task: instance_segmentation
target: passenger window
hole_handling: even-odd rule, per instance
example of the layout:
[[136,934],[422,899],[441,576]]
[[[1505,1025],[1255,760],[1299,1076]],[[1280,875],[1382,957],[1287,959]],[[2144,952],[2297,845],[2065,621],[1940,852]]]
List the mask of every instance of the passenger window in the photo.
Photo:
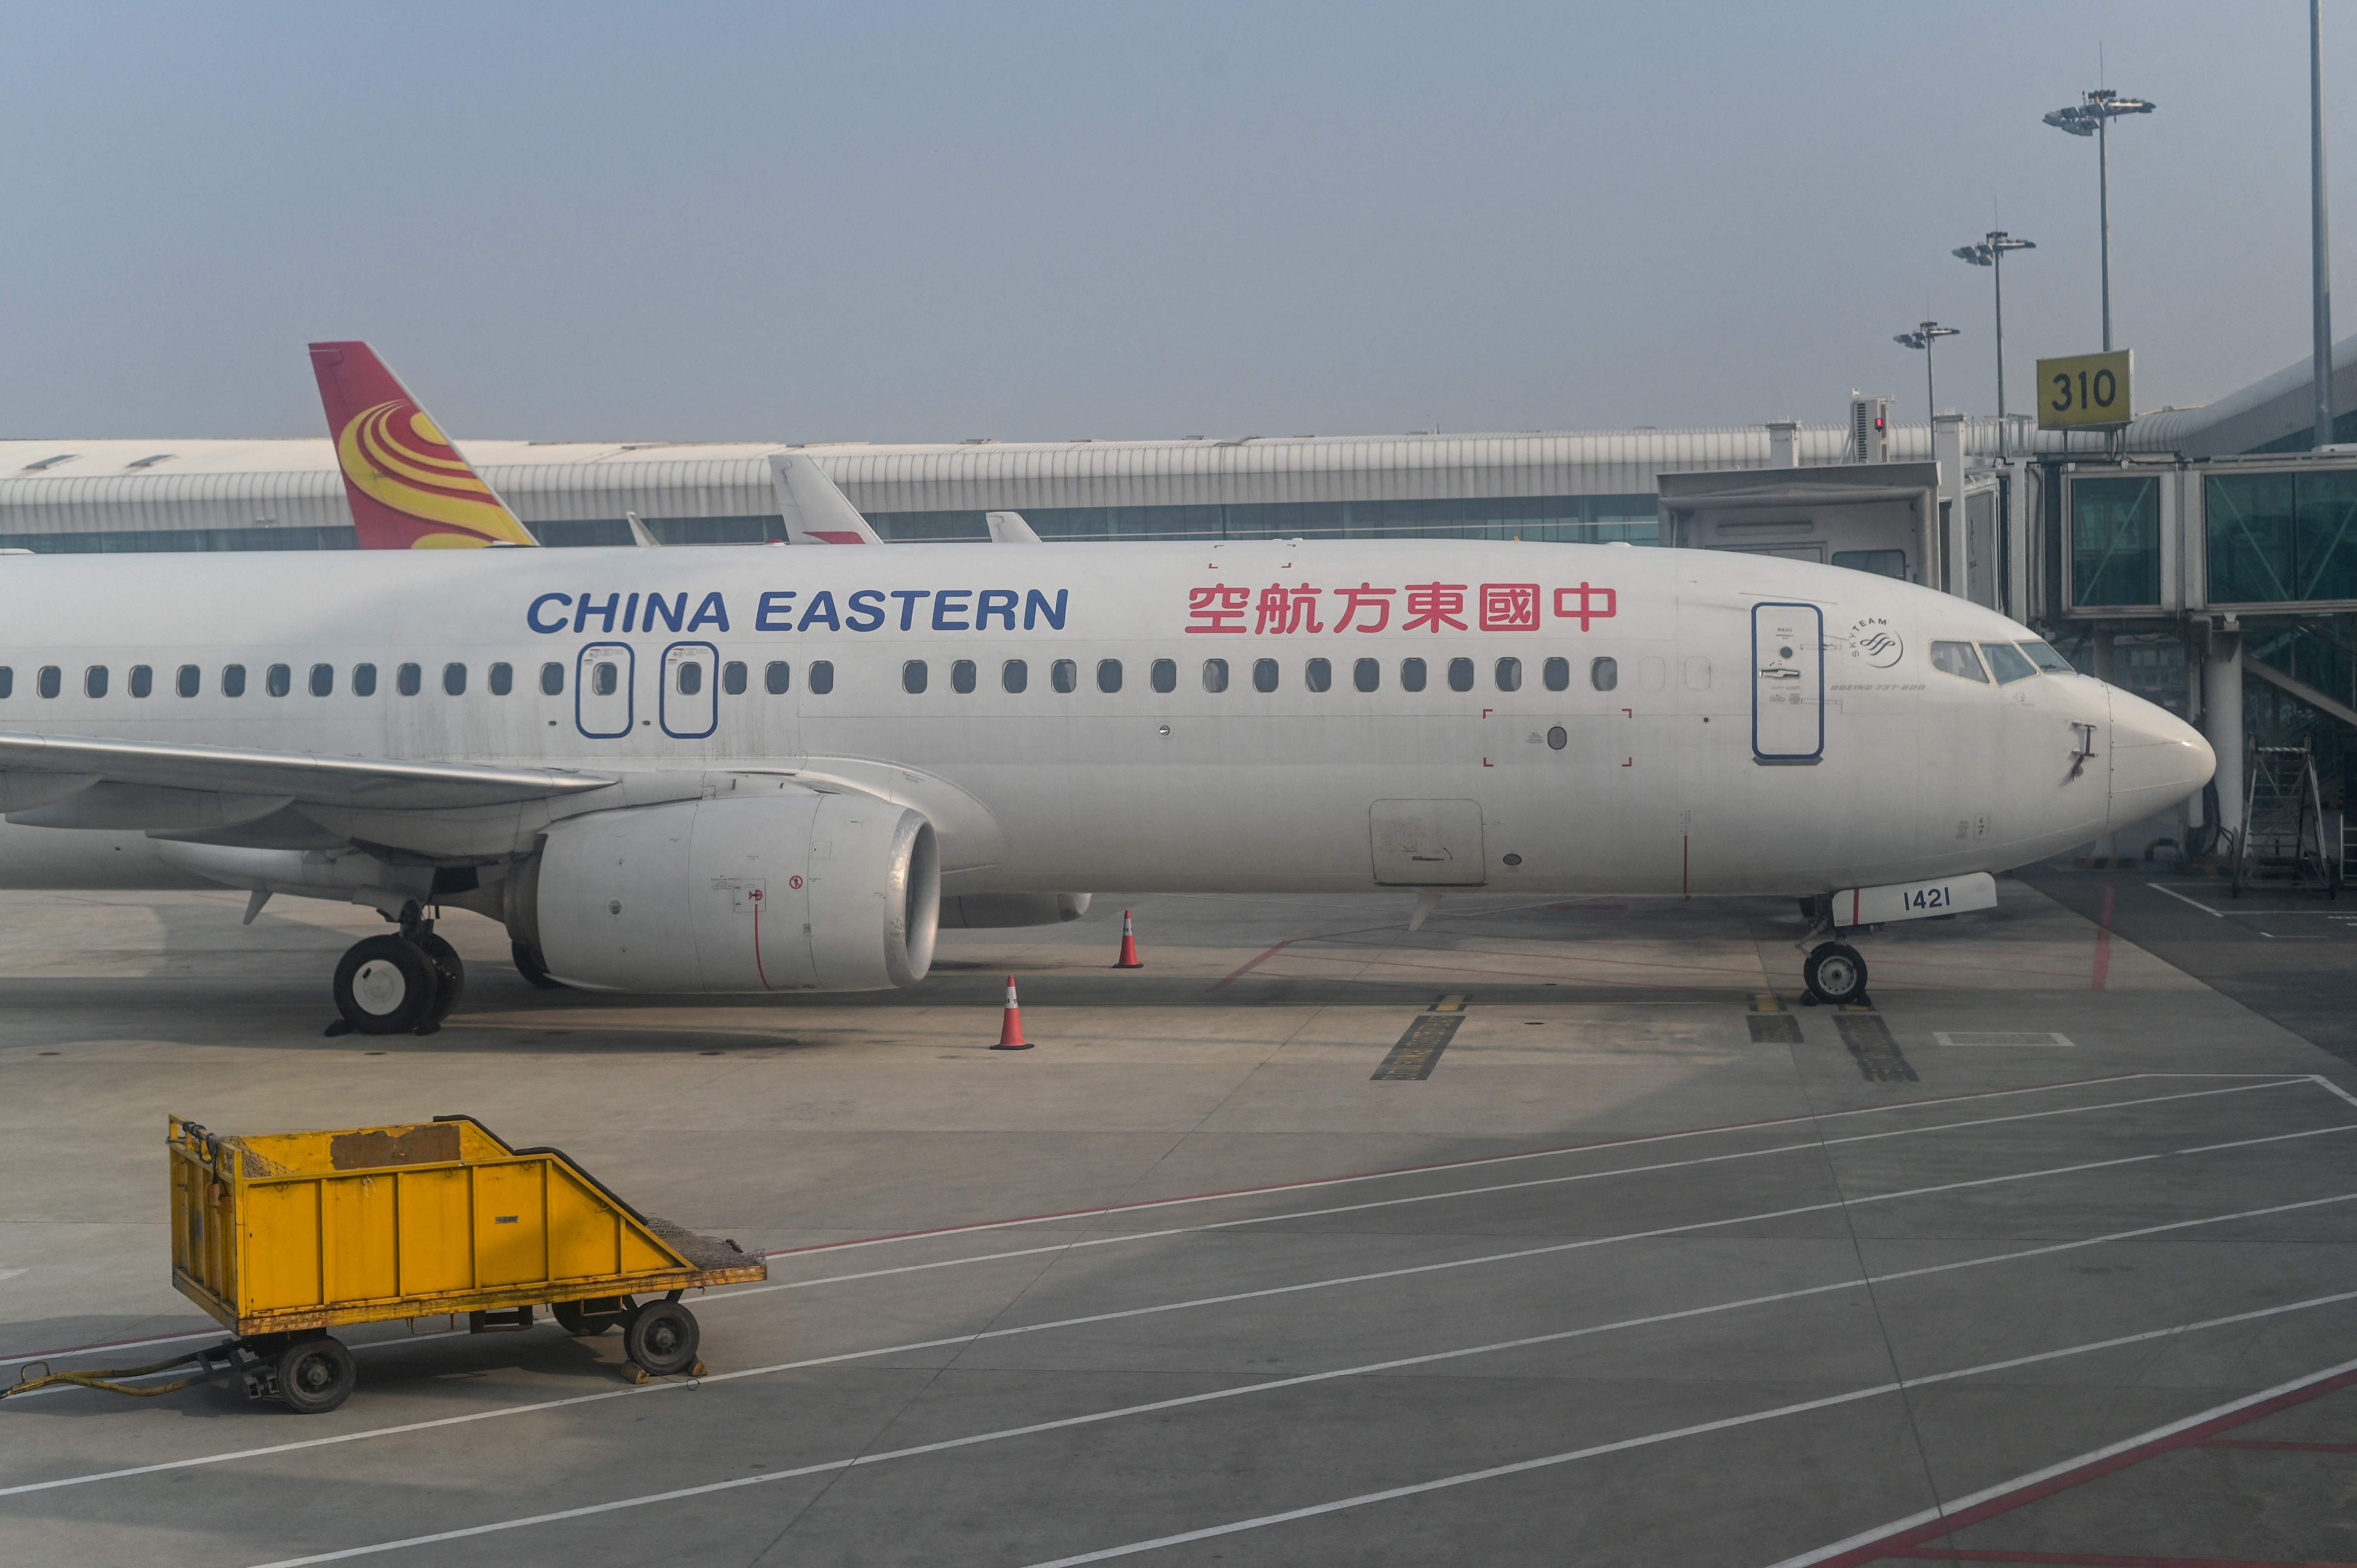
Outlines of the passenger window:
[[153,689],[153,671],[151,667],[144,664],[133,667],[129,672],[128,688],[130,696],[143,699],[150,695]]
[[1546,744],[1552,749],[1562,751],[1567,744],[1567,733],[1562,725],[1550,727],[1546,735]]
[[1692,655],[1684,661],[1684,679],[1688,690],[1701,691],[1709,689],[1711,682],[1711,664],[1706,655]]
[[1380,688],[1380,661],[1373,658],[1356,660],[1353,670],[1353,679],[1356,689],[1361,693],[1373,693]]
[[1313,658],[1305,662],[1305,682],[1308,690],[1317,693],[1323,693],[1330,689],[1332,677],[1330,661],[1323,658]]
[[[561,695],[565,690],[565,672],[563,664],[555,662],[546,662],[541,667],[540,686],[544,694],[552,696]],[[371,667],[371,686],[373,682],[373,671]]]
[[1666,685],[1666,660],[1657,656],[1647,656],[1640,659],[1639,669],[1640,686],[1646,691],[1661,691]]
[[5,699],[13,695],[13,667],[0,665],[0,699]]
[[332,666],[325,663],[312,665],[309,674],[308,685],[311,694],[316,697],[326,697],[331,695],[334,688],[334,671]]
[[1932,661],[1935,669],[1946,673],[1986,684],[1987,676],[1972,644],[1961,641],[1933,641],[1931,646]]
[[741,661],[728,661],[722,666],[722,686],[725,693],[731,695],[741,695],[747,692],[748,681],[747,665]]
[[1594,689],[1600,692],[1610,692],[1618,687],[1618,668],[1617,660],[1609,656],[1594,659],[1591,662],[1591,683]]
[[766,663],[764,676],[765,691],[771,695],[786,694],[791,689],[791,668],[789,662],[779,660]]
[[1262,693],[1275,693],[1279,683],[1279,670],[1276,660],[1269,659],[1261,659],[1254,661],[1253,682],[1255,690]]
[[102,698],[107,694],[109,683],[109,673],[106,666],[92,666],[85,669],[85,695],[93,698]]
[[1153,690],[1159,693],[1169,693],[1175,692],[1177,682],[1177,665],[1173,659],[1158,659],[1152,661],[1150,668],[1150,682]]
[[265,674],[265,688],[267,694],[274,698],[283,698],[291,693],[291,667],[284,663],[274,663],[267,667]]
[[221,687],[223,696],[238,699],[243,695],[246,686],[246,670],[242,664],[231,664],[223,667],[221,679]]
[[37,678],[37,688],[41,697],[48,699],[57,698],[61,693],[61,674],[58,666],[45,666],[38,671]]
[[834,668],[830,660],[816,660],[807,667],[806,674],[809,690],[814,694],[821,695],[831,694],[834,682]]
[[1494,675],[1496,690],[1508,693],[1518,691],[1522,682],[1522,662],[1519,658],[1504,657],[1496,661]]
[[511,665],[505,662],[496,662],[490,667],[488,675],[489,688],[491,694],[504,696],[511,694],[513,683],[513,673]]
[[353,666],[350,678],[351,689],[356,696],[370,697],[374,694],[377,685],[377,669],[373,663],[364,662]]
[[599,696],[612,696],[619,691],[619,665],[611,661],[600,661],[592,668],[591,684],[593,694]]
[[1475,680],[1474,661],[1469,658],[1457,658],[1450,660],[1448,674],[1448,684],[1451,690],[1460,693],[1472,691]]
[[971,694],[976,688],[976,667],[974,661],[968,660],[959,660],[952,662],[951,674],[952,690],[961,694]]
[[1051,687],[1058,693],[1071,693],[1077,689],[1077,667],[1075,661],[1069,660],[1058,660],[1051,664]]
[[1222,693],[1228,689],[1230,675],[1228,661],[1223,659],[1208,659],[1202,663],[1201,677],[1203,689],[1208,693]]
[[1555,692],[1566,691],[1570,682],[1569,660],[1559,657],[1551,657],[1545,660],[1543,666],[1543,679],[1546,689]]
[[1401,662],[1400,678],[1402,687],[1409,693],[1420,693],[1426,689],[1427,672],[1426,661],[1420,658],[1406,658]]
[[446,664],[443,673],[443,687],[447,694],[454,696],[462,695],[466,691],[468,671],[465,664],[453,662]]
[[183,665],[177,670],[175,688],[178,695],[183,698],[193,698],[198,695],[200,690],[201,676],[199,668],[193,665]]
[[1120,660],[1101,660],[1097,665],[1096,681],[1101,693],[1118,693],[1122,689],[1123,680],[1123,669]]
[[674,687],[681,695],[697,695],[702,691],[704,670],[700,663],[691,659],[681,661],[675,667]]
[[1008,693],[1022,693],[1028,689],[1028,665],[1026,660],[1019,659],[1005,660],[1002,666],[1002,688]]
[[926,661],[920,660],[904,661],[902,681],[904,691],[910,694],[921,694],[928,689],[929,672]]
[[2018,645],[2038,669],[2051,672],[2072,672],[2075,668],[2047,643],[2040,639],[2029,639]]
[[[422,690],[422,667],[414,663],[404,663],[398,667],[396,677],[396,689],[402,696],[416,696]],[[609,685],[599,694],[610,694],[613,688]]]
[[2000,685],[2036,674],[2037,670],[2019,650],[2009,644],[1995,642],[1982,645],[1990,670]]

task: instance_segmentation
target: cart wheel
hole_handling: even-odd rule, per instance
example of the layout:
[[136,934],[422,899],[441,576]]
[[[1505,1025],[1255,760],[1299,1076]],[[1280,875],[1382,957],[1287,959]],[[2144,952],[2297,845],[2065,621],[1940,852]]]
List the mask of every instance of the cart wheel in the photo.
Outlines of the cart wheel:
[[415,944],[435,966],[440,984],[436,1001],[423,1022],[436,1026],[455,1009],[465,990],[465,968],[453,946],[437,933],[429,931],[414,940]]
[[699,1342],[699,1329],[694,1316],[683,1305],[669,1301],[652,1301],[640,1307],[630,1319],[626,1330],[625,1347],[630,1359],[650,1373],[662,1377],[683,1371],[694,1363]]
[[356,1366],[349,1348],[332,1337],[321,1336],[298,1339],[281,1351],[274,1367],[279,1397],[292,1411],[302,1414],[323,1413],[339,1407],[356,1386]]
[[[593,1337],[603,1334],[628,1316],[627,1304],[615,1302],[609,1297],[602,1304],[587,1301],[562,1301],[550,1304],[552,1315],[566,1333],[576,1337]],[[623,1310],[613,1310],[619,1305]]]
[[1839,1005],[1861,1000],[1867,991],[1867,969],[1864,960],[1854,949],[1841,942],[1824,942],[1812,951],[1804,963],[1803,979],[1809,992],[1825,1003]]
[[565,989],[565,983],[550,975],[539,951],[524,942],[514,940],[511,944],[512,960],[520,974],[533,987],[543,989]]
[[385,1035],[412,1031],[429,1015],[437,999],[441,983],[436,968],[417,946],[399,936],[386,935],[365,939],[348,950],[337,967],[332,993],[339,1013],[358,1033]]

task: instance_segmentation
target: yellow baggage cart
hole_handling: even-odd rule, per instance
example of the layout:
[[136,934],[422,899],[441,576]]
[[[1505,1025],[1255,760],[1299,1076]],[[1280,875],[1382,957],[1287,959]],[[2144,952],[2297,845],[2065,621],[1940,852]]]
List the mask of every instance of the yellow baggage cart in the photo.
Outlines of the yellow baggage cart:
[[[238,1374],[249,1393],[309,1414],[337,1408],[355,1386],[354,1359],[328,1329],[361,1323],[465,1316],[472,1332],[529,1327],[543,1303],[567,1331],[585,1337],[621,1326],[632,1379],[700,1371],[698,1324],[679,1298],[688,1289],[766,1279],[766,1262],[737,1246],[642,1214],[556,1148],[513,1148],[472,1117],[457,1114],[421,1123],[229,1137],[174,1116],[167,1121],[173,1284],[235,1334],[207,1350],[147,1368],[25,1377],[8,1393],[60,1381],[149,1394]],[[196,1373],[160,1386],[131,1387],[113,1380],[195,1363]]]

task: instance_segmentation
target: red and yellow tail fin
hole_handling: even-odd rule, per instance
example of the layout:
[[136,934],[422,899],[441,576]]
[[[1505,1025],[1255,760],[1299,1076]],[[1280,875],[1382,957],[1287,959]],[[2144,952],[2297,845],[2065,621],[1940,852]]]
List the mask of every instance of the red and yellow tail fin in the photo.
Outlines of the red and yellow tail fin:
[[452,446],[424,409],[366,342],[325,342],[308,346],[361,549],[478,547],[497,544],[533,545],[538,542]]

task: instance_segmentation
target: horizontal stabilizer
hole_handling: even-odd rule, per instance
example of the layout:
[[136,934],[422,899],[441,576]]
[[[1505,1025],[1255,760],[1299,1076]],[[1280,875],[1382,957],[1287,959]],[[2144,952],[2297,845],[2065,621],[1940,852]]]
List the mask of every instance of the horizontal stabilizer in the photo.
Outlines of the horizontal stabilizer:
[[365,341],[312,343],[309,351],[361,549],[399,549],[537,544],[537,541],[448,441],[439,427]]
[[876,544],[883,542],[867,522],[814,461],[800,454],[775,454],[770,459],[789,543]]

